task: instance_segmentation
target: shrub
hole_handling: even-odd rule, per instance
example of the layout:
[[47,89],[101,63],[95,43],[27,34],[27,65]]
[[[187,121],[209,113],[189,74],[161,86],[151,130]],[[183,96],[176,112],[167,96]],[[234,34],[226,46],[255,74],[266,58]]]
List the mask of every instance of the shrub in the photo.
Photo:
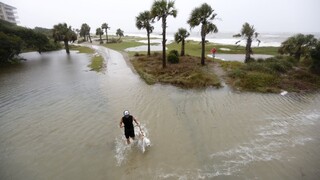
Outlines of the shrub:
[[135,52],[134,56],[136,57],[140,56],[139,52]]
[[168,53],[171,54],[175,54],[178,58],[179,56],[179,54],[177,50],[172,50]]
[[179,63],[179,58],[176,54],[172,53],[169,53],[167,57],[169,63],[175,64]]

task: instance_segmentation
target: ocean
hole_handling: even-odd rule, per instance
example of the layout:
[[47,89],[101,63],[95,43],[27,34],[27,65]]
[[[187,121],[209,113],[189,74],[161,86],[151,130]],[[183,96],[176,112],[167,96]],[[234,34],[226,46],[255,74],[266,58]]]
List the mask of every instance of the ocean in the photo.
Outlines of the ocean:
[[[266,47],[270,46],[275,47],[279,47],[281,44],[283,42],[288,38],[294,35],[299,34],[297,33],[261,33],[258,35],[258,39],[262,42],[260,42],[259,47]],[[230,45],[235,45],[236,42],[242,39],[243,38],[235,38],[232,36],[238,33],[224,32],[220,32],[222,33],[215,33],[209,34],[206,36],[206,40],[213,43],[223,44]],[[190,40],[201,41],[200,32],[191,32],[190,36],[185,40]],[[141,31],[139,32],[125,33],[125,35],[132,36],[142,37],[146,37],[146,33],[145,31]],[[153,40],[153,42],[157,42],[161,43],[161,39],[162,37],[161,32],[155,32],[151,34],[152,39],[153,38],[159,38],[159,40]],[[169,43],[173,41],[174,39],[174,33],[167,33],[167,42]],[[320,39],[320,34],[319,32],[317,33],[302,33],[305,34],[312,34],[318,39]],[[258,46],[258,42],[253,40],[252,47],[256,47]],[[246,42],[244,39],[240,42],[240,46],[245,46]]]

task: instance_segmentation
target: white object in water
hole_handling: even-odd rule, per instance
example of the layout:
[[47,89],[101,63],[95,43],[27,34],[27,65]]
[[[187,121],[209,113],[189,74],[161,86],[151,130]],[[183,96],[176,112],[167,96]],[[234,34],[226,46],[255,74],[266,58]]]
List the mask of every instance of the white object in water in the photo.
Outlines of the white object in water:
[[219,48],[220,50],[225,51],[231,51],[231,49],[227,48]]
[[283,96],[287,94],[289,92],[285,91],[282,91],[280,94]]

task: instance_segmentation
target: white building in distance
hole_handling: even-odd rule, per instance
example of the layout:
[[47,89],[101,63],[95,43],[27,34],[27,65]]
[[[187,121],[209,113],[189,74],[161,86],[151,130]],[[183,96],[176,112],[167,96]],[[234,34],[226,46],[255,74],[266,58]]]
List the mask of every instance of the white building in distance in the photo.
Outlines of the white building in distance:
[[0,3],[0,19],[16,24],[18,23],[17,18],[18,17],[14,15],[17,13],[17,12],[15,7],[5,4],[1,2]]

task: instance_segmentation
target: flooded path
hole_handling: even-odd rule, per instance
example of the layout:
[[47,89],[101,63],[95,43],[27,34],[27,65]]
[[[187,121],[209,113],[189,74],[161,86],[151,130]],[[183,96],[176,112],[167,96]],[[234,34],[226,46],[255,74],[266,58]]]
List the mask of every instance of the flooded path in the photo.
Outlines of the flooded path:
[[[129,67],[120,53],[98,46],[92,46],[106,59],[107,67],[105,74],[88,71],[89,56],[72,52],[69,57],[62,51],[41,54],[27,53],[23,56],[29,60],[20,65],[0,71],[0,179],[121,179],[319,179],[320,175],[320,108],[320,94],[288,94],[284,96],[273,94],[237,93],[226,87],[219,89],[185,90],[167,85],[146,85]],[[118,127],[121,116],[124,109],[128,109],[147,129],[152,145],[144,154],[134,145],[128,146],[123,143],[123,130]]]

